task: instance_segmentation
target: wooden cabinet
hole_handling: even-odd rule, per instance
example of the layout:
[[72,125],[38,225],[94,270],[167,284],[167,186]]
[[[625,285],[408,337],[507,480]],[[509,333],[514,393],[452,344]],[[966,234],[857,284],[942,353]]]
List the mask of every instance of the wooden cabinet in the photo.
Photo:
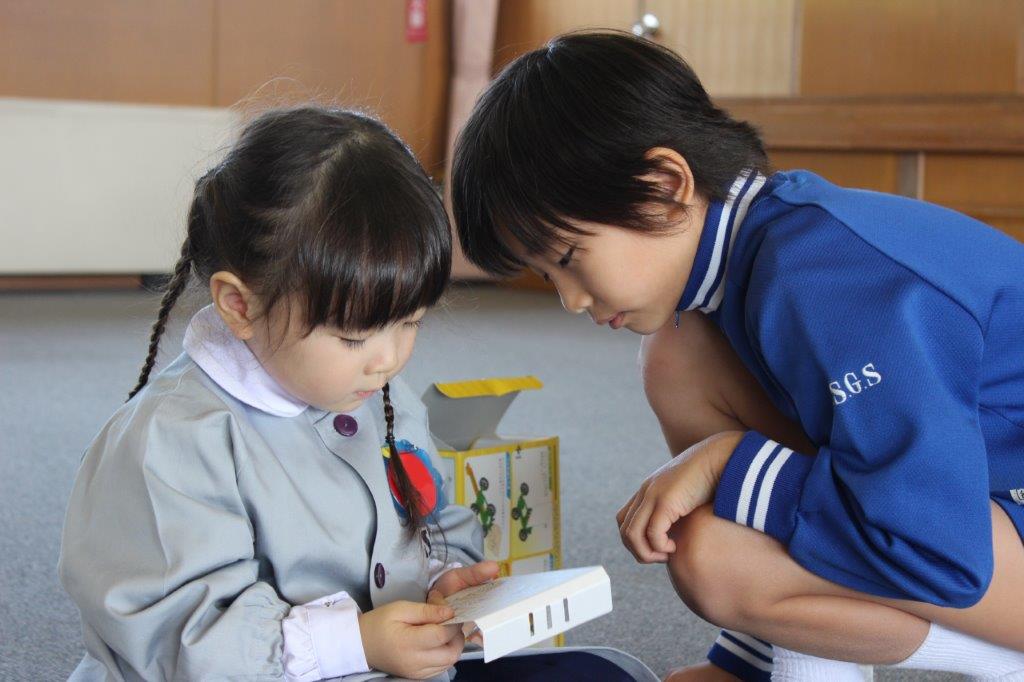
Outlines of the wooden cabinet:
[[1019,0],[802,0],[802,20],[799,94],[841,96],[880,95],[888,96],[1009,94],[1022,92],[1021,53],[1024,41],[1024,3]]
[[[898,0],[648,0],[642,5],[660,19],[661,28],[655,39],[680,53],[696,70],[709,93],[735,117],[755,123],[761,130],[775,169],[808,168],[839,184],[915,197],[952,207],[1024,239],[1024,116],[1024,0]],[[637,20],[640,2],[553,2],[512,0],[502,4],[495,61],[499,66],[562,31],[590,26],[627,29]]]
[[172,2],[136,2],[129,0],[6,0],[0,4],[0,97],[17,97],[185,105],[213,105],[214,86],[215,0],[176,0]]
[[740,99],[720,102],[733,116],[754,122],[762,131],[774,167],[779,169],[806,168],[842,185],[883,191],[922,199],[961,211],[1024,240],[1024,149],[1024,96],[1011,96]]
[[1024,150],[1014,154],[999,155],[983,154],[925,154],[923,161],[921,198],[958,210],[1000,229],[1024,242]]
[[443,166],[449,50],[449,0],[428,0],[427,40],[413,43],[406,39],[406,1],[397,0],[175,0],[171,2],[138,2],[134,0],[10,0],[0,3],[0,97],[37,98],[218,107],[237,105],[245,110],[311,99],[374,110],[410,144],[432,171]]
[[6,0],[0,6],[0,180],[7,190],[0,214],[0,275],[102,274],[168,272],[176,261],[193,180],[214,163],[243,118],[264,108],[311,100],[372,110],[404,138],[430,173],[443,169],[449,66],[449,0],[427,0],[427,39],[407,40],[406,0],[174,0],[163,2],[128,0]]

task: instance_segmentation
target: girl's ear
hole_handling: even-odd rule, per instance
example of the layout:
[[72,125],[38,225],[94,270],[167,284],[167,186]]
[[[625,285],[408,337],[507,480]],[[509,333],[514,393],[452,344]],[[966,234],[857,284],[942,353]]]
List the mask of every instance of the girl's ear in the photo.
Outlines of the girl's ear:
[[218,271],[211,276],[209,285],[214,306],[225,323],[237,338],[244,341],[252,338],[254,321],[258,312],[258,302],[252,291],[235,274],[225,271]]
[[660,185],[667,197],[671,197],[677,203],[688,206],[695,200],[695,190],[693,174],[685,158],[673,149],[662,147],[649,149],[644,158],[654,162],[659,169],[640,177],[643,180]]

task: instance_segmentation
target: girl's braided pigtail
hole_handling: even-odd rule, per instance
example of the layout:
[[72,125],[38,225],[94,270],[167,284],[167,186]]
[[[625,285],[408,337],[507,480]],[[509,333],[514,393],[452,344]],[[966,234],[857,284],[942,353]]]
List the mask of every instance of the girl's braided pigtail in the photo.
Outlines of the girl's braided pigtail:
[[405,510],[409,518],[411,528],[415,529],[422,525],[424,515],[420,513],[421,501],[420,495],[413,485],[405,469],[395,443],[394,428],[394,410],[390,400],[390,384],[385,384],[382,391],[386,424],[386,442],[389,448],[390,462]]
[[175,266],[173,274],[166,287],[160,306],[158,317],[152,328],[148,353],[147,357],[140,372],[137,385],[128,395],[128,400],[135,396],[147,383],[151,372],[154,367],[160,339],[164,331],[171,311],[177,300],[187,285],[191,272],[193,258],[190,239],[186,238],[183,244],[180,257]]

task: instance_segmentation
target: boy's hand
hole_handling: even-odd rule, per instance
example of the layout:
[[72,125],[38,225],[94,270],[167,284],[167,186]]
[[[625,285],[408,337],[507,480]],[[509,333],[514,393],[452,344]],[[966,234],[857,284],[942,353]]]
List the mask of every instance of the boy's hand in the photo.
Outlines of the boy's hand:
[[497,562],[493,561],[485,561],[466,567],[460,567],[448,570],[435,582],[432,589],[440,592],[442,597],[447,597],[463,589],[488,582],[498,577],[499,569]]
[[399,677],[423,679],[438,675],[454,665],[465,648],[461,625],[439,625],[454,616],[454,610],[446,605],[396,601],[359,615],[359,625],[366,660],[370,667]]
[[651,474],[616,515],[622,541],[640,563],[665,562],[676,549],[674,542],[668,538],[668,530],[680,518],[713,499],[724,468],[743,436],[742,432],[730,431],[716,434],[693,446]]

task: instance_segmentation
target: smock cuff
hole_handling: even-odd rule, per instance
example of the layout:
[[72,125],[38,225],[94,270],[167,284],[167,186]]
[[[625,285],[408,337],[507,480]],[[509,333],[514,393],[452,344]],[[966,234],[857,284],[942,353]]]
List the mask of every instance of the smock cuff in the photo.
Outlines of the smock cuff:
[[286,679],[292,682],[308,682],[369,671],[362,643],[358,619],[360,609],[354,600],[345,592],[339,592],[302,605],[294,606],[282,623],[284,641],[282,658]]
[[769,534],[787,545],[795,529],[798,503],[802,489],[813,463],[813,458],[793,451],[755,431],[748,431],[734,450],[726,466],[715,495],[714,510],[716,515]]

